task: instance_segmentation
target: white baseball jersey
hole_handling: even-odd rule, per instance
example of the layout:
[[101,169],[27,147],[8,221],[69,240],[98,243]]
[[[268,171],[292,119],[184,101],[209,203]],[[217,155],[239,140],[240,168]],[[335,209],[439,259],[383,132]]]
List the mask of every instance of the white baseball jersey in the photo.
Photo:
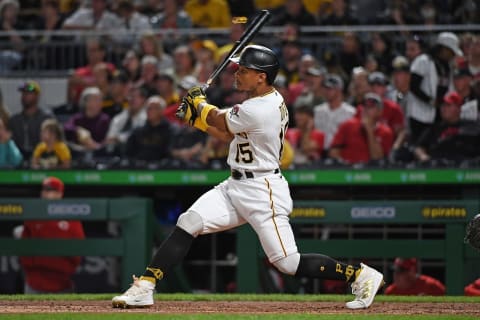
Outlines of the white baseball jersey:
[[[226,121],[228,128],[235,136],[230,145],[228,163],[232,168],[241,172],[242,176],[236,179],[230,177],[200,197],[187,211],[199,214],[202,220],[202,230],[199,234],[206,234],[230,229],[248,222],[255,231],[267,256],[272,263],[290,255],[298,252],[293,233],[288,218],[293,206],[288,183],[278,170],[284,137],[288,124],[288,112],[282,96],[275,89],[269,93],[249,99],[231,108],[226,115]],[[244,174],[247,170],[249,175]]]
[[283,147],[283,142],[288,124],[288,111],[284,102],[283,98],[276,90],[265,95],[249,99],[240,104],[230,108],[226,116],[226,121],[229,131],[235,135],[233,140],[230,145],[228,160],[227,162],[232,169],[244,169],[254,171],[264,171],[273,170],[278,168]]

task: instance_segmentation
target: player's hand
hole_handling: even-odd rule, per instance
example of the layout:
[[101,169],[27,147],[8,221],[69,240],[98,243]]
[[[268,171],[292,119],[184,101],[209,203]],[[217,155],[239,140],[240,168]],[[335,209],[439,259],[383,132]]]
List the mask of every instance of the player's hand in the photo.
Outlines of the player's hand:
[[194,125],[195,121],[198,117],[198,114],[196,108],[194,107],[193,100],[187,96],[183,98],[181,103],[177,109],[176,114],[177,118],[182,120],[189,125],[192,126]]
[[199,86],[195,86],[188,90],[186,97],[188,101],[194,108],[198,110],[198,105],[202,102],[206,102],[206,95],[203,89]]

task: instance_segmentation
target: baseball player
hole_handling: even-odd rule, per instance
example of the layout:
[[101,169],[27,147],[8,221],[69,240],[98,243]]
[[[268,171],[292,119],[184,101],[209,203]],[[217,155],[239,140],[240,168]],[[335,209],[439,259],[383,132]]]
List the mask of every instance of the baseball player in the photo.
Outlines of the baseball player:
[[351,265],[340,262],[321,254],[299,254],[288,217],[293,206],[288,183],[281,173],[279,167],[279,161],[284,143],[284,138],[288,125],[288,112],[283,98],[272,85],[279,68],[279,63],[275,54],[268,48],[256,45],[249,45],[241,52],[240,56],[230,59],[239,66],[235,76],[235,84],[238,90],[245,91],[248,96],[247,100],[228,109],[221,110],[208,103],[202,89],[194,86],[184,98],[178,114],[183,115],[185,121],[200,129],[230,142],[229,155],[227,161],[231,169],[231,176],[199,198],[187,211],[180,215],[174,230],[162,244],[144,273],[139,279],[134,276],[134,283],[125,293],[112,299],[112,307],[141,307],[153,305],[153,294],[156,283],[175,265],[183,259],[190,247],[193,240],[199,235],[227,230],[248,223],[254,229],[269,260],[278,270],[289,275],[323,279],[342,280],[350,283],[356,299],[346,304],[347,308],[354,309],[369,308],[377,292],[383,283],[383,275],[365,264]]

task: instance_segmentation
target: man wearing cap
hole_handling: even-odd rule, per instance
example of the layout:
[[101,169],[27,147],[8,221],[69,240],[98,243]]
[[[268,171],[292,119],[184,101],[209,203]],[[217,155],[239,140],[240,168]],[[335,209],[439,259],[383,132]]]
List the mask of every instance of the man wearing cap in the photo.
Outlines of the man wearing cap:
[[356,109],[348,103],[344,101],[343,88],[344,90],[344,83],[341,77],[336,74],[327,74],[323,82],[323,85],[326,102],[314,107],[314,116],[315,128],[325,133],[325,143],[324,148],[327,149],[330,147],[333,137],[337,131],[338,126],[355,115]]
[[28,80],[21,85],[18,89],[21,93],[21,97],[22,111],[12,116],[9,122],[9,128],[12,134],[12,138],[22,153],[25,160],[30,158],[34,148],[40,141],[41,124],[47,119],[52,117],[52,115],[39,107],[40,92],[41,92],[38,82],[32,80]]
[[414,152],[417,159],[423,163],[432,159],[454,161],[458,162],[480,156],[480,126],[478,122],[460,119],[461,107],[464,101],[457,92],[450,92],[444,96],[443,103],[441,107],[441,122],[432,126],[420,137]]
[[361,117],[353,117],[341,124],[333,138],[329,152],[330,157],[349,164],[365,163],[386,158],[389,154],[392,147],[394,136],[392,130],[386,125],[380,121],[383,107],[382,98],[377,94],[368,92],[365,96]]
[[454,33],[448,32],[443,32],[438,35],[434,45],[428,53],[421,54],[412,62],[411,69],[411,82],[410,89],[412,93],[412,97],[410,105],[409,122],[409,127],[411,131],[411,138],[413,145],[421,135],[425,129],[429,128],[433,123],[440,121],[440,114],[439,110],[442,103],[442,99],[452,85],[453,65],[455,56],[462,56],[458,38]]
[[[405,122],[404,114],[402,108],[395,102],[387,98],[387,93],[389,81],[383,72],[373,72],[369,74],[368,79],[372,92],[376,93],[381,97],[383,106],[381,118],[382,121],[391,128],[394,134],[395,140],[393,148],[396,149],[402,145],[406,137]],[[363,106],[359,105],[357,108],[357,114],[361,114]]]
[[[81,257],[21,257],[20,262],[25,275],[25,293],[29,294],[46,293],[65,293],[74,291],[74,285],[72,277],[81,261]],[[25,221],[21,235],[22,238],[77,239],[84,239],[85,235],[81,221],[65,220],[41,220],[39,221]],[[63,198],[64,192],[64,185],[62,181],[55,177],[47,177],[42,182],[41,198],[47,200],[58,200]]]
[[417,259],[413,258],[395,258],[393,266],[393,283],[386,288],[385,294],[390,295],[417,295],[438,296],[445,295],[445,286],[438,280],[432,277],[422,274],[417,274]]
[[309,105],[314,106],[319,105],[325,102],[323,82],[325,78],[326,72],[325,68],[315,65],[313,66],[309,67],[306,71],[304,88],[301,94],[296,98],[294,103],[294,107],[302,105]]

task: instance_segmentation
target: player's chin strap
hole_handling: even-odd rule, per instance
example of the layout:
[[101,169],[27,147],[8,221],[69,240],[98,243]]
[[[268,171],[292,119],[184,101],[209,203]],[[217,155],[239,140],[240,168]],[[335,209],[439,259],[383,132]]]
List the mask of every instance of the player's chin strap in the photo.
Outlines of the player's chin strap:
[[207,124],[207,122],[206,120],[209,112],[214,109],[218,109],[216,106],[209,104],[205,101],[201,101],[197,106],[197,110],[200,115],[201,120],[206,124]]

